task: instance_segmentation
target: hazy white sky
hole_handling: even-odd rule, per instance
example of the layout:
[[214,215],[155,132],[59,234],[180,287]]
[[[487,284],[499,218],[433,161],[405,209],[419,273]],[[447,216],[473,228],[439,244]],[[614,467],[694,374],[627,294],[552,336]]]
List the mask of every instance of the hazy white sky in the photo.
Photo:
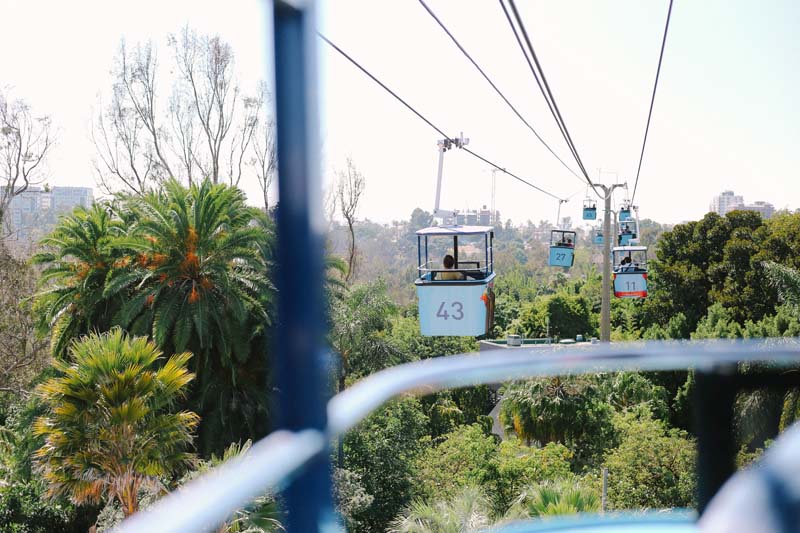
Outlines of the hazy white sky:
[[[800,73],[800,4],[790,0],[675,0],[659,90],[637,197],[641,216],[667,222],[695,219],[705,213],[712,196],[731,188],[748,201],[767,200],[779,207],[800,207],[800,181],[797,174],[800,113],[795,102]],[[150,38],[160,45],[166,61],[165,37],[187,23],[201,32],[216,32],[233,45],[244,86],[271,76],[268,4],[252,0],[225,3],[204,1],[75,2],[0,0],[0,83],[54,119],[60,130],[60,146],[50,163],[51,183],[93,185],[89,124],[100,93],[109,91],[108,71],[121,36],[133,42]],[[451,136],[463,131],[473,150],[562,197],[578,193],[562,212],[577,218],[585,188],[550,155],[498,97],[415,0],[332,0],[321,5],[321,30]],[[589,172],[607,168],[631,183],[636,170],[668,0],[518,0],[518,4],[560,108]],[[324,44],[320,43],[324,170],[329,177],[350,155],[368,179],[361,215],[379,221],[407,218],[414,206],[433,209],[438,135]],[[569,163],[567,151],[496,1],[490,0],[429,0],[429,5],[546,140]],[[442,207],[475,208],[490,201],[491,174],[485,164],[453,150],[446,155]],[[556,218],[556,202],[504,176],[497,175],[497,207],[516,222]],[[255,183],[244,186],[252,195]]]

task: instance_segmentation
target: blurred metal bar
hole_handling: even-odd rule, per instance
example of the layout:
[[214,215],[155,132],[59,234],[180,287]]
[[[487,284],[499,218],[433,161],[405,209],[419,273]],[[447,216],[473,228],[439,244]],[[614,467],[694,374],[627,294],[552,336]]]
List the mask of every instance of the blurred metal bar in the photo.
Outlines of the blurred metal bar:
[[695,386],[693,398],[693,413],[695,433],[698,439],[697,471],[698,487],[698,511],[702,515],[712,498],[735,471],[735,457],[736,453],[733,421],[735,397],[737,392],[736,381],[737,365],[723,365],[713,371],[696,371],[695,376]]
[[270,488],[274,488],[300,470],[309,460],[322,452],[326,447],[327,440],[322,433],[311,429],[298,433],[283,431],[274,432],[254,445],[248,452],[227,462],[166,496],[145,511],[139,512],[123,522],[118,531],[122,533],[183,533],[187,532],[216,531],[219,525],[228,520],[234,511],[243,507]]
[[[277,347],[277,423],[279,428],[297,431],[309,428],[323,430],[326,426],[328,351],[325,347],[326,326],[323,281],[324,228],[322,217],[321,184],[319,173],[318,135],[315,1],[276,0],[274,4],[275,78],[279,200],[278,209],[278,325],[276,333]],[[327,452],[318,455],[284,491],[288,514],[288,531],[317,532],[329,521],[335,519],[332,509],[329,458]]]
[[654,371],[695,369],[699,371],[712,371],[722,365],[734,365],[738,362],[751,361],[772,362],[779,366],[800,364],[800,339],[767,339],[766,340],[662,341],[576,346],[526,347],[494,350],[429,359],[393,367],[371,375],[334,397],[328,404],[329,434],[335,436],[351,428],[370,413],[395,396],[407,392],[427,394],[446,389],[482,384],[490,384],[546,376],[619,371]]

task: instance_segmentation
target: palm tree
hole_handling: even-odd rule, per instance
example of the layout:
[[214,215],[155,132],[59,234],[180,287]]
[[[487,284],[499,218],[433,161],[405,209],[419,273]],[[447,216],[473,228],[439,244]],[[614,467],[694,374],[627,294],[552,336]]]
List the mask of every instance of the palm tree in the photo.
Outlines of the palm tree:
[[450,501],[430,503],[418,501],[412,503],[406,511],[392,523],[388,531],[392,533],[463,533],[483,531],[492,524],[489,515],[489,507],[482,492],[477,487],[467,487],[457,496]]
[[53,364],[59,376],[39,385],[37,392],[49,410],[34,423],[34,434],[44,437],[44,444],[34,456],[53,497],[66,495],[77,505],[117,499],[126,517],[137,511],[139,489],[162,490],[160,479],[175,473],[193,462],[193,455],[185,450],[192,443],[192,433],[199,420],[193,412],[170,412],[173,405],[185,394],[187,386],[194,377],[186,368],[191,357],[189,353],[174,355],[165,362],[160,361],[162,353],[153,343],[142,337],[130,338],[117,327],[108,333],[89,335],[71,345],[69,361],[57,360]]
[[563,479],[555,481],[546,481],[528,488],[519,497],[507,514],[505,518],[543,517],[547,516],[566,515],[588,512],[596,512],[600,510],[600,502],[596,494],[570,479]]
[[138,213],[137,221],[129,233],[130,238],[118,244],[137,259],[111,272],[105,291],[106,296],[125,294],[129,297],[117,316],[118,324],[133,331],[150,334],[160,346],[172,346],[177,352],[190,348],[199,356],[194,362],[199,376],[206,371],[212,352],[229,368],[234,358],[246,358],[248,334],[242,328],[250,311],[258,312],[264,321],[269,320],[258,297],[271,289],[265,270],[260,246],[266,239],[264,228],[254,223],[262,217],[259,211],[246,205],[244,194],[238,189],[205,181],[188,189],[174,181],[167,182],[161,191],[129,199],[128,208]]
[[534,441],[543,444],[550,442],[566,443],[569,436],[575,431],[574,424],[576,415],[582,401],[580,383],[574,378],[553,377],[512,384],[504,391],[500,413],[500,419],[508,433],[512,432],[529,445]]
[[765,273],[771,285],[777,288],[780,296],[785,302],[797,309],[800,305],[800,272],[792,268],[770,261],[766,261],[762,263]]
[[194,354],[193,369],[198,378],[191,399],[204,421],[200,429],[200,446],[205,454],[220,449],[224,443],[253,435],[250,426],[257,417],[266,418],[266,384],[263,333],[272,316],[269,310],[274,291],[268,276],[267,256],[271,249],[266,221],[259,211],[246,205],[244,193],[234,187],[214,185],[208,180],[187,188],[174,181],[166,183],[162,190],[140,197],[129,197],[127,210],[137,214],[127,237],[116,242],[132,259],[109,274],[104,293],[107,298],[124,297],[125,301],[115,317],[115,322],[135,334],[150,335],[163,350],[179,352],[188,349]]
[[38,328],[49,335],[54,356],[63,357],[72,339],[92,331],[106,331],[112,324],[112,318],[121,304],[121,298],[108,298],[104,293],[106,277],[112,268],[122,266],[127,260],[114,245],[115,239],[124,234],[124,227],[107,206],[102,204],[96,204],[90,209],[78,208],[70,215],[63,217],[54,231],[40,242],[48,251],[33,256],[33,263],[46,265],[39,283],[45,289],[36,295],[34,311],[39,318]]

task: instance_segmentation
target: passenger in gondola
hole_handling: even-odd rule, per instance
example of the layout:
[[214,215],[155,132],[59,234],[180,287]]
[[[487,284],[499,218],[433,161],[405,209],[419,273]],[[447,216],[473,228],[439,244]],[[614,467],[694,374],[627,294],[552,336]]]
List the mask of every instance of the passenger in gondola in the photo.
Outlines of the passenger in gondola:
[[572,241],[572,239],[568,238],[566,241],[566,246],[571,248],[575,246],[574,245]]
[[[465,276],[463,272],[453,270],[449,272],[438,272],[438,279],[446,281],[455,280],[464,280]],[[444,268],[450,270],[454,268],[455,264],[455,260],[453,256],[449,254],[446,254],[443,260],[443,264]]]

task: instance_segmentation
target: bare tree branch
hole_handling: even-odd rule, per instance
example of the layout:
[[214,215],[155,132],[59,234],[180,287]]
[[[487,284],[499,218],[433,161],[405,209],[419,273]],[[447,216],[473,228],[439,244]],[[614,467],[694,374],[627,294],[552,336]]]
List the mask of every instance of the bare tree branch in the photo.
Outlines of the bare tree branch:
[[215,184],[219,183],[224,142],[229,133],[234,122],[234,114],[239,96],[239,90],[233,75],[233,53],[231,47],[217,36],[199,36],[187,27],[183,29],[179,39],[173,38],[169,41],[174,51],[182,81],[188,87],[192,97],[192,103],[203,132],[203,139],[208,149],[210,166],[208,176]]
[[277,155],[275,133],[275,124],[267,110],[267,104],[271,99],[265,85],[262,84],[260,90],[260,108],[264,115],[254,131],[253,150],[254,156],[252,163],[255,170],[257,179],[262,192],[265,211],[269,212],[269,192],[277,167]]
[[263,190],[268,190],[275,168],[272,123],[264,109],[267,93],[262,84],[255,97],[242,97],[234,72],[234,55],[231,47],[217,36],[199,35],[186,26],[179,35],[167,38],[171,53],[171,91],[166,99],[159,94],[166,70],[160,66],[155,45],[151,42],[129,48],[122,41],[112,70],[113,82],[110,101],[93,123],[92,136],[97,149],[95,165],[100,186],[107,191],[121,187],[139,195],[157,186],[169,176],[191,184],[208,177],[215,183],[224,181],[237,186],[247,177],[255,176]]
[[42,182],[45,177],[43,165],[54,144],[50,117],[35,117],[27,103],[21,100],[13,100],[0,89],[0,228],[4,223],[6,214],[13,198],[25,192],[30,186]]
[[365,187],[365,179],[362,173],[356,167],[352,159],[348,157],[345,170],[338,172],[338,200],[341,213],[347,223],[350,236],[348,252],[348,271],[344,280],[347,282],[354,276],[356,267],[356,248],[354,228],[358,206]]

